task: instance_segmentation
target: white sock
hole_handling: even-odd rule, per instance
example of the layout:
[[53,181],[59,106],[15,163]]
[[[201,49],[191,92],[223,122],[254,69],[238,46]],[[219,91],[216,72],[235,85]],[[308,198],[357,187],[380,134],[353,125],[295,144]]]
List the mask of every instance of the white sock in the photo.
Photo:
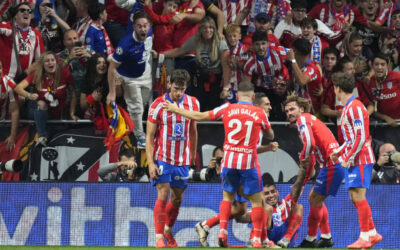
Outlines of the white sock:
[[171,228],[169,226],[165,225],[164,230],[165,233],[170,233],[171,232]]
[[360,238],[361,238],[366,241],[369,241],[369,232],[360,232]]
[[315,240],[316,238],[316,236],[311,236],[307,235],[306,238],[307,241],[311,242]]
[[331,234],[329,233],[327,234],[321,234],[321,238],[328,239],[332,238],[331,237]]
[[369,236],[375,236],[377,233],[375,227],[373,230],[372,228],[369,232]]
[[261,239],[258,237],[253,237],[252,241],[255,242],[256,241],[261,242]]
[[156,234],[156,242],[159,238],[163,238],[163,234]]

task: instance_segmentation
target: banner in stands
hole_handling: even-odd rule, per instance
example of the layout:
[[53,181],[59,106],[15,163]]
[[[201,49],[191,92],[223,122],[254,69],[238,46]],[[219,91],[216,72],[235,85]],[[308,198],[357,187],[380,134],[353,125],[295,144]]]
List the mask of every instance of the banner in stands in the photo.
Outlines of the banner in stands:
[[[74,183],[42,182],[40,183],[0,183],[0,245],[61,245],[114,246],[154,246],[155,242],[154,236],[153,209],[156,198],[156,189],[149,183]],[[216,215],[219,209],[219,203],[222,198],[222,192],[219,184],[201,183],[193,183],[188,186],[176,224],[172,229],[179,246],[200,246],[194,228],[196,223]],[[373,185],[368,192],[368,198],[377,230],[383,236],[383,240],[375,248],[398,248],[400,244],[399,230],[400,220],[399,212],[400,193],[396,185]],[[329,220],[333,239],[337,248],[343,248],[357,239],[359,235],[359,227],[356,210],[350,200],[347,192],[342,185],[336,198],[330,197],[325,201],[329,212]],[[246,224],[241,224],[231,221],[229,225],[229,234],[228,241],[230,245],[243,245],[247,241],[250,231],[250,226]],[[306,223],[309,210],[307,199],[311,186],[306,184],[304,192],[299,201],[304,207],[303,223],[300,229],[296,246],[305,238],[307,228]],[[217,246],[218,225],[211,230],[208,240],[210,246]],[[289,193],[290,184],[280,184],[276,186],[280,192],[281,199]]]
[[[117,161],[119,148],[123,144],[132,146],[131,141],[135,142],[133,136],[125,136],[124,140],[114,146],[110,152],[106,152],[103,142],[104,136],[95,134],[92,124],[67,125],[63,124],[50,124],[51,136],[48,142],[48,147],[35,147],[35,134],[34,127],[30,128],[28,136],[21,148],[20,157],[25,163],[25,167],[20,177],[21,180],[30,181],[98,181],[97,169],[104,164]],[[268,172],[273,176],[275,181],[287,182],[297,174],[298,167],[297,162],[302,146],[296,129],[284,123],[272,125],[275,132],[275,140],[279,143],[280,147],[277,152],[269,152],[258,154],[262,173]],[[217,146],[222,146],[224,138],[223,127],[221,123],[198,123],[198,150],[199,166],[207,166],[213,150]],[[384,142],[391,142],[400,150],[400,128],[377,126],[371,126],[371,133],[372,137]],[[140,166],[147,167],[147,163],[144,150],[137,150],[135,146],[136,158]],[[4,140],[8,135],[8,129],[0,129],[0,139]],[[337,127],[330,126],[331,130],[335,132]],[[14,177],[2,180],[16,180]]]

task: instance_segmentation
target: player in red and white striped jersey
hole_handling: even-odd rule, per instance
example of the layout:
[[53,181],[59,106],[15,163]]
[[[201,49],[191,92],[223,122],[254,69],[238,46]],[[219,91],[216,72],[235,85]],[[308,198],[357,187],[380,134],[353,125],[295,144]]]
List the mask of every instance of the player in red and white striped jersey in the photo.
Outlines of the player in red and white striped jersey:
[[[292,123],[296,123],[299,135],[303,143],[303,148],[300,155],[300,161],[306,158],[310,158],[310,162],[306,171],[306,176],[303,185],[307,182],[308,178],[313,175],[314,166],[317,160],[321,169],[318,175],[314,186],[309,195],[310,209],[308,220],[308,227],[307,238],[301,243],[300,247],[329,247],[333,246],[333,242],[329,227],[328,216],[328,212],[324,204],[324,200],[330,195],[335,196],[341,184],[344,177],[344,170],[339,163],[331,160],[330,156],[339,145],[335,138],[327,126],[314,116],[309,113],[310,107],[309,101],[293,94],[288,96],[284,104],[285,111],[287,115],[287,119]],[[316,239],[319,227],[321,231],[321,238],[317,241]]]
[[[179,107],[186,110],[195,111],[199,111],[200,107],[198,100],[195,98],[184,94],[187,84],[190,80],[190,74],[185,70],[174,70],[171,75],[171,83],[170,90],[164,95],[157,98],[150,107],[147,124],[146,143],[146,154],[148,161],[150,176],[152,180],[152,184],[157,186],[158,197],[154,207],[154,218],[156,238],[156,248],[165,247],[164,236],[167,241],[168,247],[178,247],[172,235],[171,229],[176,220],[183,197],[183,193],[187,185],[189,174],[189,165],[195,161],[197,142],[197,131],[196,122],[188,119],[178,114],[169,112],[163,107],[163,103],[168,102],[176,102]],[[169,193],[171,193],[170,199],[167,205]]]
[[[18,11],[14,19],[17,27],[15,31],[16,41],[19,59],[21,64],[22,71],[26,71],[32,63],[39,60],[40,54],[44,52],[44,44],[43,39],[39,31],[31,27],[30,24],[32,16],[32,11],[29,5],[23,3],[16,6]],[[18,68],[16,59],[13,49],[12,26],[10,22],[0,23],[0,48],[2,48],[2,53],[0,53],[0,59],[3,63],[3,73],[13,78],[17,75],[16,74],[22,72],[17,72]]]
[[11,150],[14,146],[17,133],[18,126],[19,110],[18,101],[17,103],[18,98],[17,94],[13,90],[16,86],[13,80],[7,76],[3,74],[3,68],[0,60],[0,121],[6,119],[11,119],[11,129],[9,137],[6,138],[7,146],[7,150]]
[[369,187],[371,180],[372,170],[375,160],[371,144],[371,138],[369,132],[369,116],[367,111],[363,104],[352,95],[354,87],[354,76],[344,73],[335,73],[333,77],[334,90],[337,97],[342,103],[345,103],[341,117],[341,127],[345,142],[331,155],[331,159],[340,161],[345,170],[345,185],[349,190],[351,200],[357,209],[361,232],[358,240],[346,248],[369,248],[382,240],[382,236],[376,232],[372,216],[371,209],[366,199],[366,191]]
[[260,131],[264,131],[265,136],[269,139],[273,139],[274,135],[267,117],[267,115],[263,109],[252,105],[255,96],[253,83],[243,82],[239,84],[237,96],[238,103],[234,104],[227,103],[207,112],[194,112],[178,108],[176,104],[166,103],[165,106],[168,110],[182,115],[190,119],[201,120],[223,120],[225,132],[224,153],[224,157],[221,163],[223,168],[221,174],[223,181],[223,200],[220,205],[220,232],[218,236],[220,246],[227,246],[227,229],[228,223],[231,213],[231,207],[237,191],[242,195],[249,199],[253,208],[252,218],[254,230],[253,247],[261,247],[261,233],[264,221],[266,216],[262,204],[261,192],[262,188],[257,156],[257,146]]
[[251,1],[249,0],[238,0],[234,1],[228,0],[218,0],[218,5],[221,10],[226,18],[226,22],[225,25],[228,25],[235,22],[236,24],[241,25],[248,25],[249,23],[249,17],[244,18],[244,20],[240,23],[236,22],[235,21],[240,12],[245,8],[246,8]]

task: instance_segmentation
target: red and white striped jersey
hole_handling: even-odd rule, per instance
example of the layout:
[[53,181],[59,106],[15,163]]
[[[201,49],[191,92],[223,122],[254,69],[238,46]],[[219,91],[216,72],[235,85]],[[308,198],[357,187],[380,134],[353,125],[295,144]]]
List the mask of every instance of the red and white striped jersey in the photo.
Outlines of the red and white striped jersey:
[[213,110],[209,111],[209,116],[211,120],[222,120],[225,132],[224,151],[224,156],[221,165],[225,168],[237,169],[244,170],[259,167],[257,155],[257,147],[259,140],[259,135],[261,131],[266,131],[272,128],[271,127],[267,115],[263,109],[252,105],[252,103],[239,101],[240,102],[234,104],[226,103],[218,107]]
[[308,15],[310,17],[321,20],[324,23],[334,32],[342,30],[346,21],[348,23],[351,25],[354,21],[365,26],[367,23],[367,19],[355,8],[347,4],[344,8],[344,11],[340,13],[335,11],[331,4],[332,3],[326,3],[320,4],[312,8]]
[[306,99],[309,100],[312,105],[312,112],[313,114],[319,111],[320,105],[320,97],[315,96],[314,94],[322,85],[322,79],[321,72],[316,62],[310,59],[302,68],[302,72],[306,74],[309,78],[310,80],[306,85],[302,86],[295,81],[294,85],[294,89],[297,95]]
[[15,102],[17,99],[17,95],[13,90],[16,86],[13,80],[7,76],[2,74],[0,78],[0,120],[3,120],[7,118],[8,114],[8,103],[11,102]]
[[87,17],[81,18],[74,24],[74,30],[76,30],[78,35],[79,40],[83,43],[85,42],[85,39],[87,31],[92,24],[93,22],[90,16],[85,16]]
[[268,47],[268,53],[266,58],[260,58],[254,53],[247,61],[244,66],[244,74],[251,78],[254,84],[259,87],[263,87],[269,89],[274,89],[274,78],[279,78],[283,80],[289,80],[289,73],[287,68],[284,64],[286,57],[286,49],[280,46],[278,47]]
[[[195,122],[178,114],[169,112],[164,109],[163,104],[167,101],[174,102],[168,97],[169,91],[166,94],[157,98],[151,105],[149,110],[148,121],[157,124],[157,130],[156,137],[154,141],[154,156],[155,160],[164,162],[174,166],[186,166],[190,165],[190,144],[191,124]],[[200,107],[199,101],[194,97],[184,94],[180,101],[177,103],[178,107],[193,111],[199,111]]]
[[392,27],[392,22],[391,17],[393,12],[400,9],[400,7],[397,3],[396,0],[385,0],[387,1],[383,1],[385,6],[385,3],[391,2],[391,3],[390,7],[388,7],[382,8],[377,17],[376,20],[378,23],[383,24],[386,22],[386,24],[388,27]]
[[344,138],[344,142],[337,150],[340,162],[347,162],[351,166],[363,165],[368,164],[373,164],[375,160],[371,145],[371,140],[369,130],[369,116],[367,111],[363,104],[353,96],[348,101],[342,110],[341,121],[340,123],[342,132]]
[[[19,58],[21,65],[22,70],[26,70],[32,63],[40,59],[40,54],[44,52],[44,44],[43,39],[39,31],[34,28],[30,27],[26,30],[16,29],[16,45],[18,49],[19,54]],[[7,22],[2,22],[0,25],[0,48],[2,48],[0,55],[0,59],[3,64],[3,74],[10,76],[12,78],[14,78],[17,72],[17,64],[14,50],[12,48],[13,46],[12,29],[11,23]]]
[[268,0],[270,1],[262,0],[253,0],[248,2],[247,8],[250,9],[250,19],[249,28],[248,32],[255,32],[255,26],[254,24],[256,15],[263,12],[268,14],[271,20],[271,27],[273,28],[281,21],[286,17],[287,13],[291,10],[290,5],[290,1],[284,0]]
[[[218,5],[221,10],[226,18],[226,21],[225,26],[234,22],[238,15],[244,8],[248,6],[249,2],[252,2],[249,0],[237,0],[233,1],[229,0],[218,0]],[[249,23],[249,16],[247,16],[240,25],[248,25]]]
[[[298,118],[296,123],[300,138],[303,144],[303,148],[300,155],[300,160],[302,160],[309,156],[311,160],[313,155],[319,163],[321,168],[323,168],[334,165],[334,162],[329,158],[333,151],[340,146],[339,145],[334,136],[330,130],[326,125],[313,115],[309,113],[302,113]],[[315,163],[310,163],[309,167],[313,167]]]
[[[247,46],[246,46],[239,41],[235,48],[230,48],[230,57],[232,58],[236,58],[242,62],[245,63],[248,59]],[[238,85],[241,81],[243,77],[243,73],[241,68],[236,68],[235,70],[231,70],[231,75],[230,79],[231,89],[233,90],[237,90]]]
[[283,199],[273,206],[272,220],[273,226],[278,227],[285,223],[289,216],[291,211],[291,209],[296,203],[296,201],[292,198],[291,194],[289,194]]
[[0,2],[0,15],[2,15],[8,8],[9,4],[8,0],[4,0]]

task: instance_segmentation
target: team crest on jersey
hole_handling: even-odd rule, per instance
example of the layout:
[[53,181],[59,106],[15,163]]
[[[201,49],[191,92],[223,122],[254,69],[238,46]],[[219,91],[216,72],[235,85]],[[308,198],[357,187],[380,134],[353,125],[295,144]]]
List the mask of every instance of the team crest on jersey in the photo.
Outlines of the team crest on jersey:
[[281,215],[278,213],[273,213],[272,215],[272,219],[274,226],[277,226],[278,227],[282,225],[283,223]]
[[116,50],[116,52],[118,55],[122,55],[123,51],[124,50],[120,47],[119,46]]
[[181,136],[183,133],[183,125],[181,123],[177,123],[176,125],[175,123],[174,131],[175,129],[175,133],[177,136]]
[[90,43],[91,42],[91,38],[89,37],[86,38],[86,43]]
[[386,84],[388,89],[391,89],[393,84],[392,85],[392,81],[388,81]]
[[303,124],[302,123],[299,127],[299,130],[302,131],[305,129],[305,125]]
[[354,128],[358,129],[356,128],[362,128],[363,124],[363,123],[360,119],[356,119],[354,122]]

